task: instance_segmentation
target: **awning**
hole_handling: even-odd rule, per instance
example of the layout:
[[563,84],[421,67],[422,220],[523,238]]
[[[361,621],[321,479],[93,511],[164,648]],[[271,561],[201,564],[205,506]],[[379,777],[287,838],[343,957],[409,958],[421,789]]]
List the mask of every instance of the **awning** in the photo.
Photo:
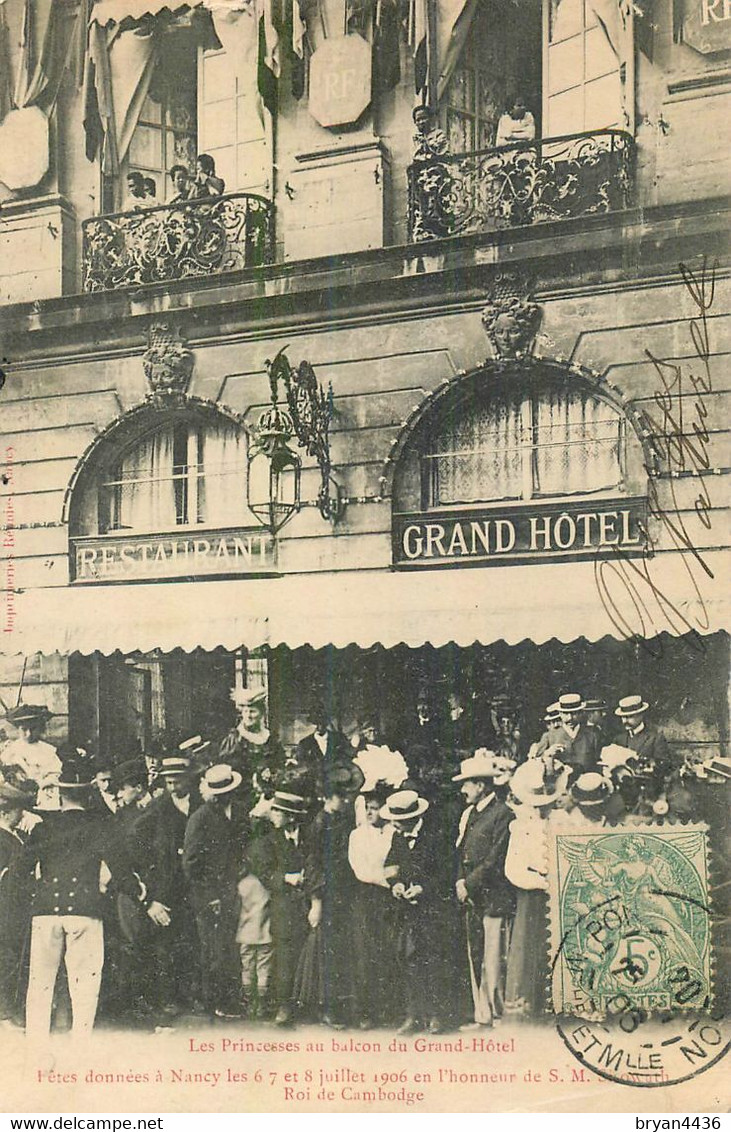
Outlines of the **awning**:
[[650,638],[666,631],[678,636],[693,630],[705,635],[728,627],[728,575],[724,576],[722,554],[704,556],[716,578],[697,571],[692,576],[676,556],[659,556],[648,564],[648,582],[631,568],[624,582],[616,572],[605,573],[603,595],[591,562],[506,567],[395,572],[364,571],[254,579],[75,586],[14,594],[12,632],[1,633],[3,653],[89,653],[136,652],[272,646],[310,646],[433,645],[532,641],[621,638],[637,634]]
[[120,24],[125,20],[138,21],[148,17],[156,16],[163,11],[175,13],[200,6],[202,0],[190,0],[186,3],[176,2],[176,0],[98,0],[92,10],[90,22],[105,26],[112,24]]

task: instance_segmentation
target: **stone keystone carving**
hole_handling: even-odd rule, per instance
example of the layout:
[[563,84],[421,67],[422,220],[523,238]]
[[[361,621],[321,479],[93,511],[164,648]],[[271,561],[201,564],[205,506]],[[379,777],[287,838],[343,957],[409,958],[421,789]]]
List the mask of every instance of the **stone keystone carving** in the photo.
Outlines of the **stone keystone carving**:
[[488,293],[488,301],[482,312],[482,322],[496,357],[503,359],[520,359],[531,356],[542,317],[542,310],[530,297],[532,290],[531,284],[516,273],[500,273]]
[[194,366],[194,357],[179,329],[164,322],[156,322],[151,324],[148,330],[148,346],[143,355],[143,367],[153,398],[173,399],[185,399]]

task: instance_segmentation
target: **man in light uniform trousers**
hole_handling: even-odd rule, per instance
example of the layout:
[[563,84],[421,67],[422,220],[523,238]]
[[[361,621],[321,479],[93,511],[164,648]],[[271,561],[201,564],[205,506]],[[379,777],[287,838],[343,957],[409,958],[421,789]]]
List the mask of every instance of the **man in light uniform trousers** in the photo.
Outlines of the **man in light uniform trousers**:
[[72,1035],[79,1038],[91,1032],[96,1015],[104,958],[104,877],[110,873],[118,890],[143,903],[144,894],[122,848],[114,822],[87,809],[94,787],[89,760],[70,756],[63,766],[59,780],[60,811],[45,813],[42,821],[32,829],[26,848],[27,873],[32,879],[31,913],[32,918],[29,982],[26,1004],[26,1034],[37,1043],[49,1037],[54,989],[61,961],[65,963],[73,1014]]

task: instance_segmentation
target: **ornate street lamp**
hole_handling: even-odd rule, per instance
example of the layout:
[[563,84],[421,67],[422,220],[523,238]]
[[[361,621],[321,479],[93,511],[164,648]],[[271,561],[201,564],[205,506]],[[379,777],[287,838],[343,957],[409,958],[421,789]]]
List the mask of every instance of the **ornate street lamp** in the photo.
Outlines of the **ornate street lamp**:
[[300,508],[301,459],[288,445],[295,431],[290,415],[278,405],[276,384],[270,367],[272,406],[262,413],[250,442],[248,460],[248,505],[258,521],[274,535]]

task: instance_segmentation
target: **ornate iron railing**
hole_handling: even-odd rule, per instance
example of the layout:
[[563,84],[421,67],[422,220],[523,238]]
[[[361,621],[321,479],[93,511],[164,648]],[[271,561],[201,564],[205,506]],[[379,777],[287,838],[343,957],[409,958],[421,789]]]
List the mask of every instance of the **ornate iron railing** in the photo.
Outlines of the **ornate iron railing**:
[[469,153],[441,156],[428,161],[415,162],[408,168],[409,194],[409,238],[414,243],[442,237],[621,210],[631,205],[634,182],[634,140],[628,133],[613,128],[604,131],[549,138]]
[[101,291],[234,271],[274,262],[274,210],[270,201],[256,194],[236,193],[214,198],[205,198],[92,218],[83,224],[83,285],[85,292]]

